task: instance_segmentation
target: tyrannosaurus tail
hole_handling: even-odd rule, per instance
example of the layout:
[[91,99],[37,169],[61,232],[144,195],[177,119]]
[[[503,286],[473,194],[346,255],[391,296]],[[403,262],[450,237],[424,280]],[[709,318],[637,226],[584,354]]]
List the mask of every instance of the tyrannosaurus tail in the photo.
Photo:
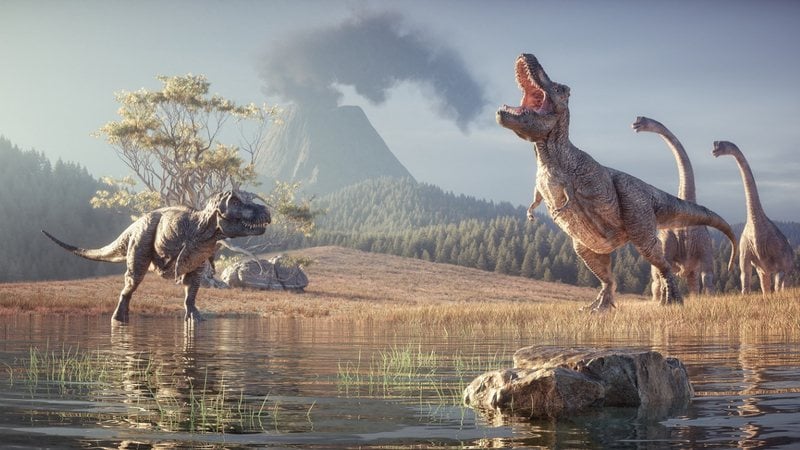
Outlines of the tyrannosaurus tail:
[[43,230],[41,230],[43,234],[61,247],[76,255],[90,260],[106,262],[124,262],[126,259],[125,245],[119,238],[110,244],[98,249],[85,249],[68,244],[60,240]]
[[738,253],[738,242],[734,233],[729,224],[719,215],[702,205],[675,198],[676,202],[672,202],[673,207],[667,208],[671,211],[662,211],[667,214],[657,214],[659,228],[680,228],[690,226],[709,226],[715,228],[723,233],[730,241],[732,248],[728,266],[729,271],[733,270]]

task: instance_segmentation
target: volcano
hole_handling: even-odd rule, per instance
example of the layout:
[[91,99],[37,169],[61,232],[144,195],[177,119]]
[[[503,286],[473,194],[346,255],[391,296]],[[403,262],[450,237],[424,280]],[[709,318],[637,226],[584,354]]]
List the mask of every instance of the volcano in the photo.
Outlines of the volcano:
[[257,164],[257,169],[269,187],[276,180],[287,182],[300,182],[302,191],[311,194],[326,194],[367,179],[382,177],[413,177],[391,151],[370,122],[362,109],[357,106],[339,106],[332,109],[304,108],[291,105],[281,116],[283,123],[272,127],[266,138],[266,146]]

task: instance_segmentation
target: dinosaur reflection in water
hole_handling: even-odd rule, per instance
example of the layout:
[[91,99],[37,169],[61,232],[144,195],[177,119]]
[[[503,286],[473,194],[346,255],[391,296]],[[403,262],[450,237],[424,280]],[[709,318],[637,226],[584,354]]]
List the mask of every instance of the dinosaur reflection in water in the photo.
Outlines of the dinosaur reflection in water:
[[220,348],[216,346],[196,345],[202,332],[190,322],[185,321],[182,342],[177,342],[174,350],[170,351],[164,347],[153,348],[139,342],[129,326],[112,326],[110,358],[110,367],[118,373],[119,385],[106,385],[104,394],[118,396],[120,389],[124,396],[123,402],[130,407],[125,419],[133,428],[172,431],[239,433],[244,432],[259,432],[270,427],[275,406],[269,399],[269,393],[246,394],[248,387],[236,372],[226,368],[219,357]]

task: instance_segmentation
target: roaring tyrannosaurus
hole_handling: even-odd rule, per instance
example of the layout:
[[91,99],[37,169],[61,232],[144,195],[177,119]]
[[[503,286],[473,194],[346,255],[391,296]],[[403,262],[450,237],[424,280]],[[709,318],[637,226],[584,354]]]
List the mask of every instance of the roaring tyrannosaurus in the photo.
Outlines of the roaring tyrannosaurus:
[[[711,237],[706,227],[697,226],[668,230],[660,230],[659,237],[662,243],[662,250],[665,257],[678,270],[678,274],[685,277],[690,294],[713,294],[715,291],[713,283],[713,247]],[[632,128],[637,132],[649,132],[659,134],[673,153],[678,167],[679,178],[678,197],[684,200],[696,203],[697,201],[693,168],[689,158],[682,144],[672,132],[660,122],[647,117],[640,116],[632,123]],[[661,279],[654,265],[651,270],[652,292],[653,299],[659,299],[661,291]]]
[[86,259],[109,262],[126,262],[127,268],[124,278],[125,282],[112,320],[125,323],[129,321],[129,303],[133,293],[141,282],[150,267],[166,278],[174,278],[185,286],[185,320],[198,321],[203,320],[194,302],[199,289],[204,264],[213,256],[217,242],[222,239],[263,234],[271,220],[269,212],[265,206],[252,202],[256,195],[241,191],[228,191],[212,196],[203,211],[181,206],[166,207],[149,212],[134,222],[113,242],[99,249],[83,249],[64,243],[43,230],[44,234],[65,249]]
[[530,212],[544,200],[556,224],[572,238],[574,250],[601,283],[601,290],[596,300],[589,305],[590,310],[597,311],[612,307],[614,286],[611,264],[611,252],[629,241],[657,269],[664,282],[661,304],[683,303],[670,264],[664,257],[658,237],[658,229],[705,225],[719,229],[730,239],[733,249],[728,268],[733,268],[736,251],[735,236],[729,225],[717,214],[702,206],[681,200],[628,174],[602,165],[572,144],[569,138],[569,87],[550,80],[534,55],[522,54],[516,60],[516,80],[524,94],[519,107],[502,106],[496,114],[497,122],[523,139],[533,142],[537,160],[536,186]]

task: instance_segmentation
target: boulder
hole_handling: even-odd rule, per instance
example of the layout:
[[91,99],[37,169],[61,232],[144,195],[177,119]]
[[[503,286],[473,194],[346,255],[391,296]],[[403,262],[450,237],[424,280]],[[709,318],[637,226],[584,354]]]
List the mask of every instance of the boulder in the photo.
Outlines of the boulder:
[[230,287],[234,287],[267,290],[291,290],[302,291],[308,284],[308,278],[300,265],[285,265],[278,259],[274,258],[270,260],[261,259],[257,260],[252,259],[236,262],[225,268],[220,276],[221,280]]
[[569,416],[603,406],[652,408],[659,411],[670,410],[689,403],[694,393],[684,366],[677,358],[665,357],[654,351],[604,350],[585,348],[562,349],[555,347],[534,346],[518,350],[514,356],[514,368],[489,372],[478,377],[465,389],[463,397],[465,404],[480,410],[498,412],[502,414],[535,418]]

